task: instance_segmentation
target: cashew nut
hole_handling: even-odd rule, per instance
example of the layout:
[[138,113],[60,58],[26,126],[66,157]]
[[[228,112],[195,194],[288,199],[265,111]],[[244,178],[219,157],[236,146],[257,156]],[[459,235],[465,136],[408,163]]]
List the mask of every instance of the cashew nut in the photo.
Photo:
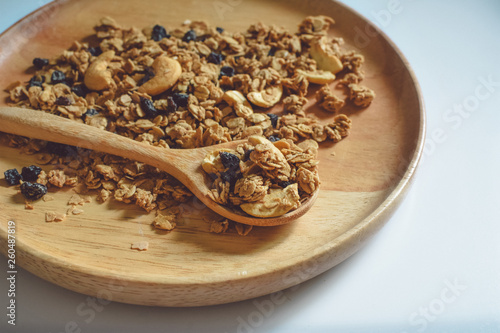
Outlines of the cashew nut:
[[250,215],[258,217],[274,217],[283,215],[292,210],[300,206],[300,197],[298,193],[298,186],[296,182],[283,189],[270,189],[269,194],[266,194],[263,199],[255,202],[245,203],[241,204],[240,206],[243,211]]
[[333,82],[336,78],[336,76],[332,73],[328,71],[319,70],[312,72],[306,72],[302,70],[297,70],[297,72],[305,77],[309,83],[320,84],[324,85]]
[[251,92],[247,94],[247,97],[250,102],[260,107],[269,108],[273,106],[281,100],[283,90],[281,83],[280,85],[273,86],[269,87],[263,91],[257,92]]
[[334,74],[340,72],[343,68],[342,63],[338,57],[334,55],[327,52],[325,43],[325,39],[324,37],[320,39],[313,41],[310,49],[310,53],[311,57],[315,60],[317,64],[319,69],[329,71]]
[[115,51],[110,50],[103,53],[96,58],[89,66],[85,74],[84,79],[84,83],[87,88],[94,91],[99,91],[104,90],[108,88],[113,84],[112,71],[107,68],[115,55]]
[[238,117],[242,117],[246,119],[253,114],[253,110],[250,104],[245,97],[240,91],[234,90],[226,91],[223,96],[223,100],[227,102],[234,110]]
[[170,58],[166,56],[158,56],[154,61],[152,65],[153,72],[155,76],[141,86],[138,91],[142,93],[146,93],[152,96],[157,95],[165,91],[170,88],[176,83],[180,76],[182,72],[181,66],[177,60]]

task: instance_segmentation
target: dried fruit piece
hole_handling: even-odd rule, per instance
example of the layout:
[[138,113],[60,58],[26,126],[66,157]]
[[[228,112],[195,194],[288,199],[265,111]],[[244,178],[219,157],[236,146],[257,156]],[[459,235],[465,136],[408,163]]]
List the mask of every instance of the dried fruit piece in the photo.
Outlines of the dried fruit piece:
[[65,83],[66,77],[64,73],[58,70],[54,70],[51,76],[51,82],[52,84]]
[[93,56],[97,56],[96,57],[102,54],[102,49],[99,47],[90,47],[86,50]]
[[47,192],[47,187],[44,185],[37,183],[33,183],[26,181],[24,181],[21,185],[20,187],[21,193],[26,199],[31,200],[37,200],[43,197]]
[[41,69],[45,66],[49,64],[49,60],[44,58],[34,58],[33,60],[33,64],[37,69]]
[[195,41],[197,37],[196,32],[194,30],[190,30],[186,32],[182,39],[185,42]]
[[180,93],[174,93],[172,96],[173,99],[176,104],[180,107],[187,107],[188,105],[189,94]]
[[170,38],[171,36],[169,35],[164,27],[160,25],[156,25],[153,27],[151,39],[152,38],[155,41],[159,41],[163,39],[164,38]]
[[40,167],[33,165],[32,165],[28,167],[23,167],[21,172],[22,178],[24,181],[31,182],[36,182],[38,176],[42,170]]
[[206,62],[211,63],[218,65],[223,61],[225,57],[223,55],[219,53],[212,52],[208,55],[207,60],[208,61]]
[[230,169],[238,169],[240,160],[237,156],[228,152],[222,151],[220,151],[219,156],[220,154],[221,161],[224,167]]
[[11,186],[16,185],[18,185],[22,179],[22,177],[19,173],[17,169],[9,169],[4,172],[5,179],[7,183]]
[[58,155],[62,157],[75,156],[78,154],[77,149],[76,147],[64,144],[52,142],[48,142],[46,146],[47,151],[50,153]]
[[220,70],[220,76],[218,77],[228,76],[226,77],[231,77],[235,75],[235,71],[233,67],[227,66],[222,66]]
[[158,114],[158,112],[155,107],[152,101],[151,100],[144,97],[140,97],[140,102],[141,108],[144,112],[148,118],[153,118],[157,116]]
[[42,87],[43,84],[45,80],[45,77],[43,76],[39,76],[35,75],[29,80],[28,84],[28,88],[35,86]]

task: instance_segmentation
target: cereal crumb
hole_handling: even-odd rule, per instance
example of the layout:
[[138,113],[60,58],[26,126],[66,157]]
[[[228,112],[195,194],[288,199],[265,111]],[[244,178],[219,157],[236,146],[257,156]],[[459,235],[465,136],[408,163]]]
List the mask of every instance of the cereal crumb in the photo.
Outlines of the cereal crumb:
[[131,249],[134,249],[140,251],[144,251],[148,250],[149,244],[149,242],[147,241],[139,241],[141,242],[136,242],[131,244]]
[[68,205],[72,205],[74,206],[79,205],[83,205],[85,203],[85,199],[81,197],[81,196],[77,194],[73,194],[68,201]]
[[222,221],[211,220],[207,222],[211,223],[210,224],[209,229],[210,232],[220,234],[218,233],[223,233],[227,231],[229,224],[228,220],[226,219]]
[[166,230],[169,231],[173,230],[176,226],[176,221],[177,215],[174,211],[169,211],[162,213],[158,211],[154,220],[152,224],[156,229]]
[[25,204],[25,209],[28,210],[33,210],[34,208],[34,207],[31,202],[26,201]]
[[53,201],[54,199],[54,197],[49,195],[46,195],[41,199],[45,202]]
[[66,216],[66,214],[58,213],[51,211],[47,212],[46,211],[45,218],[46,222],[60,222],[65,220]]
[[235,228],[237,232],[240,236],[245,236],[249,234],[253,227],[252,225],[247,225],[235,222]]

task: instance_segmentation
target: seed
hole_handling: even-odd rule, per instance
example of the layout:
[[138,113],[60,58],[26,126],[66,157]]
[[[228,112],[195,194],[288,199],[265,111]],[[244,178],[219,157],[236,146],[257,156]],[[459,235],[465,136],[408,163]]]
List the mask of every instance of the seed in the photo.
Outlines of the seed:
[[216,27],[216,31],[220,33],[224,32],[224,29],[220,27]]
[[225,57],[221,54],[213,52],[212,52],[208,55],[207,60],[207,62],[212,63],[219,65],[224,59]]
[[279,120],[279,116],[274,114],[269,113],[267,114],[271,121],[272,127],[275,128],[277,127],[278,121]]
[[24,181],[20,186],[21,192],[24,197],[29,200],[37,200],[44,196],[47,192],[47,188],[45,185],[37,183],[32,183],[28,181]]
[[220,74],[219,78],[223,76],[231,77],[234,76],[235,72],[234,68],[229,66],[222,66],[220,70]]
[[163,39],[164,38],[170,38],[171,36],[167,33],[165,28],[163,26],[159,25],[155,25],[153,28],[151,38],[155,41],[159,41]]
[[280,138],[272,135],[270,136],[269,136],[268,140],[272,142],[275,142],[280,140]]
[[268,53],[268,56],[274,56],[276,51],[276,50],[275,48],[271,48]]
[[190,30],[186,32],[182,39],[185,42],[193,41],[196,40],[197,36],[195,31],[194,30]]
[[54,84],[61,83],[65,83],[66,77],[64,73],[60,71],[56,70],[52,73],[51,78],[51,83]]
[[140,105],[142,109],[148,118],[153,118],[157,116],[158,114],[158,112],[154,106],[153,101],[144,97],[140,97]]
[[172,96],[174,101],[177,105],[179,107],[187,107],[188,105],[189,94],[178,93],[174,93]]
[[38,176],[42,170],[40,167],[33,165],[32,165],[28,167],[23,167],[22,170],[21,175],[23,180],[26,181],[30,182],[34,182],[37,180]]
[[5,179],[7,183],[11,186],[19,184],[22,177],[17,170],[18,169],[9,169],[4,172]]
[[36,68],[41,69],[45,66],[49,64],[49,60],[44,58],[34,58],[33,60],[33,64]]

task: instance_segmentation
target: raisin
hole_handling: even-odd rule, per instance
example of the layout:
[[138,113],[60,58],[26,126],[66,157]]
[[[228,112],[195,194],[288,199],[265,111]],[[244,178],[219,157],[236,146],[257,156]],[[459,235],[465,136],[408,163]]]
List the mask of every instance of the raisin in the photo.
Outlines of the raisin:
[[220,154],[219,155],[222,163],[224,167],[233,170],[239,169],[239,164],[240,160],[236,155],[226,152],[222,151],[218,153]]
[[73,93],[80,97],[85,97],[88,92],[89,92],[85,85],[81,84],[82,85],[73,86],[71,89]]
[[92,108],[89,108],[83,115],[83,117],[84,119],[89,116],[93,116],[99,113],[96,109]]
[[273,128],[276,128],[278,123],[279,118],[280,117],[274,114],[269,113],[267,114],[271,121],[271,124]]
[[55,154],[62,157],[73,157],[77,155],[78,154],[77,149],[76,147],[64,144],[57,143],[53,142],[48,142],[46,146],[47,151],[52,154]]
[[139,86],[143,85],[145,83],[154,77],[155,75],[151,68],[147,68],[142,72],[145,74],[143,78],[139,80],[140,81],[136,84]]
[[29,200],[37,200],[44,196],[47,192],[47,188],[45,185],[37,183],[32,183],[28,181],[24,181],[20,186],[21,192],[24,197]]
[[44,58],[34,58],[33,60],[33,64],[36,68],[41,69],[45,66],[49,64],[49,60]]
[[236,177],[236,176],[235,172],[229,171],[225,171],[227,172],[221,172],[220,177],[223,182],[229,182],[229,183],[233,182]]
[[172,97],[173,97],[173,101],[174,100],[178,107],[187,107],[188,105],[189,94],[178,93],[174,93]]
[[35,86],[41,87],[45,80],[45,78],[44,76],[40,76],[34,75],[30,80],[28,84],[28,88]]
[[250,154],[255,150],[253,149],[251,149],[246,151],[245,150],[244,159],[242,160],[246,161],[250,158]]
[[216,27],[216,31],[219,33],[223,33],[224,31],[224,29],[220,27]]
[[23,167],[21,173],[23,181],[34,182],[38,179],[38,176],[42,170],[40,167],[33,165],[32,165],[28,167]]
[[19,173],[17,169],[9,169],[4,172],[5,179],[6,181],[10,186],[19,184],[22,177]]
[[233,67],[227,66],[222,66],[220,70],[220,74],[219,78],[223,76],[231,77],[235,75],[235,71]]
[[272,135],[268,137],[268,140],[272,142],[275,142],[280,140],[280,138]]
[[171,36],[167,33],[165,28],[163,26],[159,25],[155,25],[153,28],[151,37],[153,40],[158,42],[164,38],[170,38]]
[[66,97],[65,96],[61,96],[56,99],[56,105],[67,106],[71,105],[71,101]]
[[197,36],[195,31],[194,30],[190,30],[186,32],[182,39],[185,42],[193,41],[196,40]]
[[96,57],[100,55],[101,53],[102,55],[102,51],[100,47],[90,47],[86,50],[93,56],[97,56]]
[[167,98],[167,104],[168,102],[167,108],[167,112],[170,113],[177,111],[178,107],[178,106],[173,97],[169,96]]
[[283,188],[289,187],[288,186],[293,184],[292,182],[288,181],[278,181],[277,185],[278,183],[278,187],[279,186]]
[[212,52],[208,55],[207,60],[207,62],[212,63],[218,65],[223,61],[225,57],[222,54],[218,53]]
[[153,101],[149,99],[144,97],[140,97],[140,104],[141,108],[144,112],[148,118],[153,118],[157,116],[158,114],[158,112],[154,106]]
[[66,77],[64,73],[60,71],[57,70],[53,72],[51,76],[51,83],[53,84],[62,83],[66,83]]

